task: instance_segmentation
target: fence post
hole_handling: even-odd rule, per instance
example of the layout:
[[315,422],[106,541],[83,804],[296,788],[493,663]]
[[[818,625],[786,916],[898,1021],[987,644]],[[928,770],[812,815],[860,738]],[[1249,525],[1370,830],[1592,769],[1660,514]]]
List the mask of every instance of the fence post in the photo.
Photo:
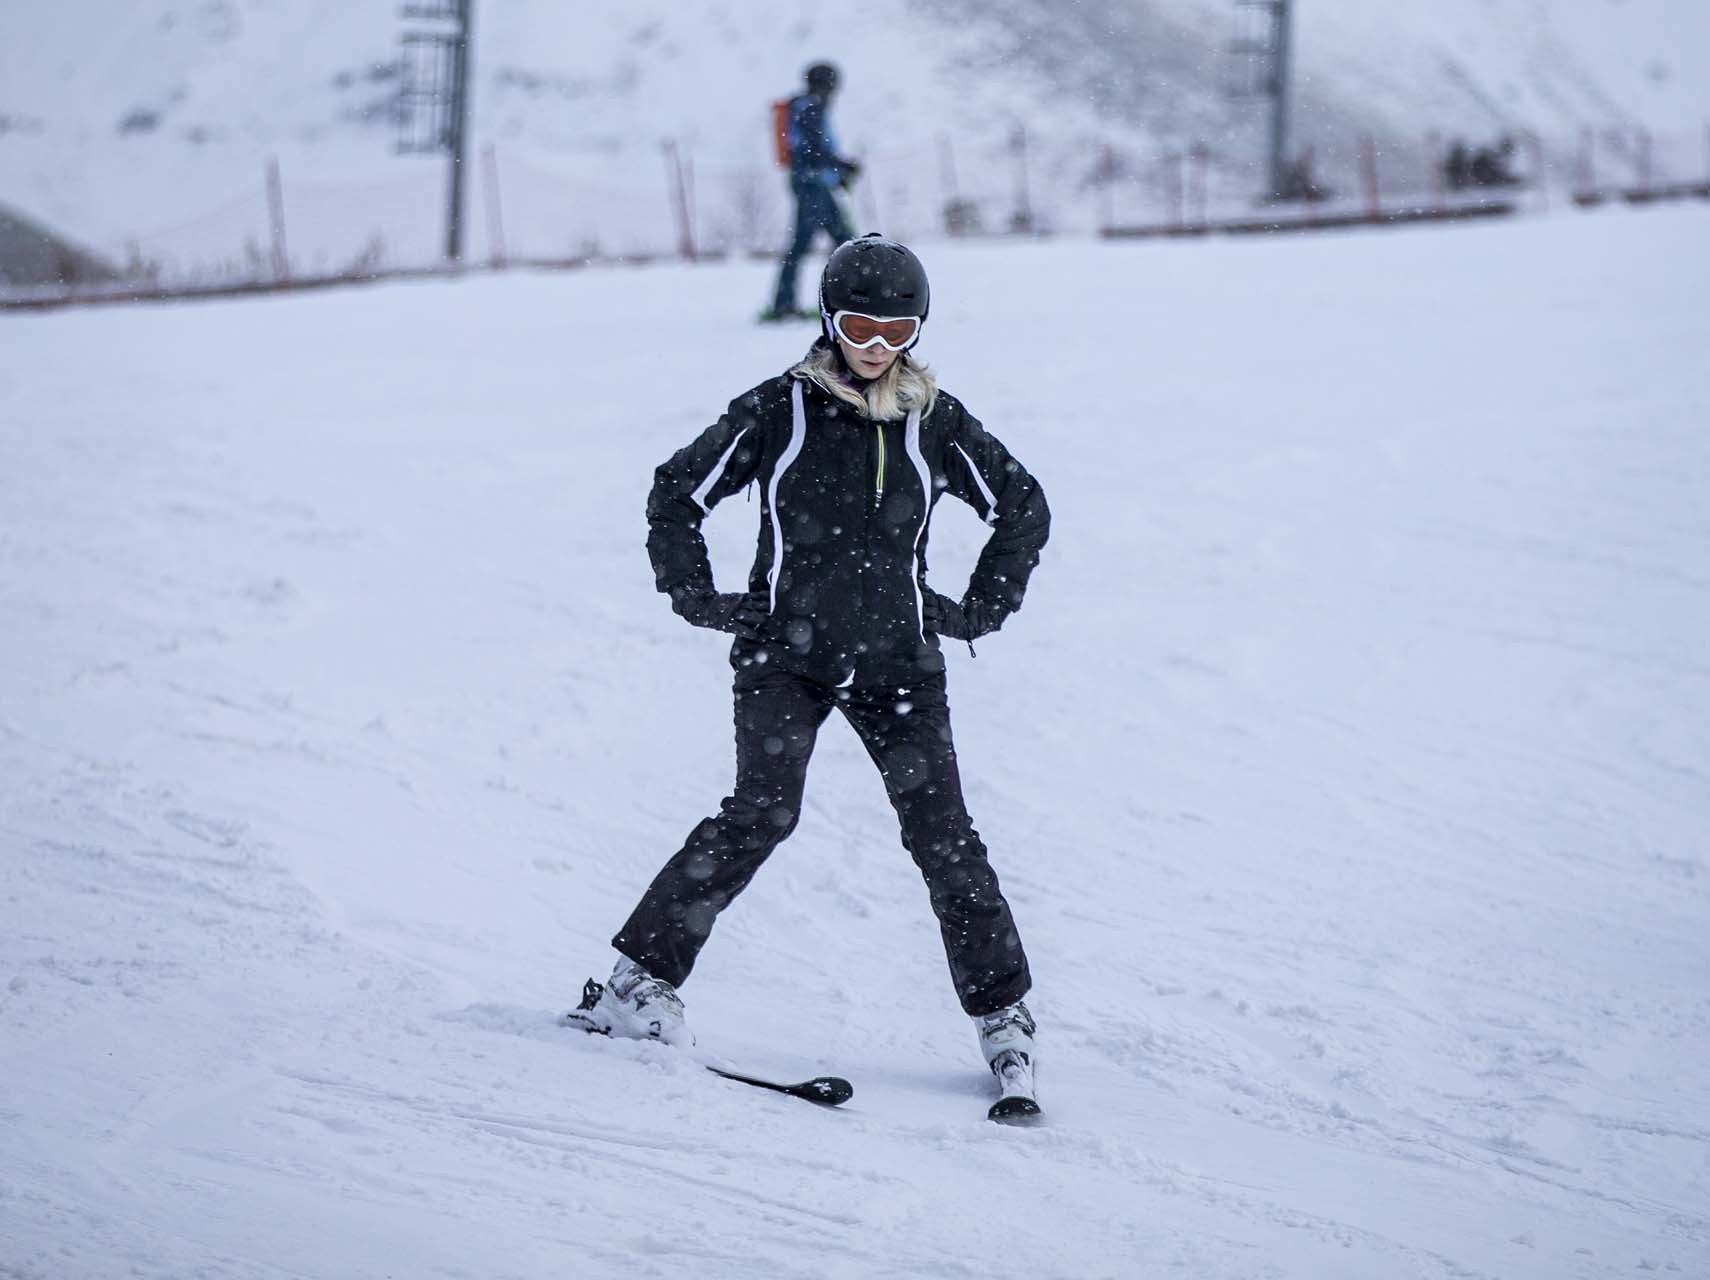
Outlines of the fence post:
[[[1614,158],[1614,162],[1618,164],[1624,161],[1630,166],[1634,165],[1635,158],[1631,139],[1622,128],[1610,128],[1604,131],[1604,143],[1607,150]],[[1611,194],[1619,196],[1623,180],[1617,177]]]
[[1183,198],[1183,155],[1177,151],[1170,151],[1162,158],[1169,225],[1174,229],[1181,229],[1184,221]]
[[1363,135],[1359,143],[1359,151],[1367,218],[1374,222],[1379,221],[1381,214],[1381,202],[1379,184],[1377,143],[1373,135]]
[[1035,226],[1031,208],[1027,162],[1027,143],[1025,126],[1017,124],[1012,137],[1012,151],[1015,156],[1017,189],[1017,207],[1012,219],[1012,230],[1022,233],[1031,232]]
[[[1116,172],[1115,154],[1111,144],[1106,143],[1101,147],[1100,160],[1100,180],[1099,187],[1101,231],[1107,235],[1114,227],[1114,191]],[[1710,155],[1710,123],[1706,125],[1707,155]]]
[[1641,191],[1648,195],[1653,185],[1652,176],[1652,135],[1649,129],[1642,128],[1637,132],[1638,168],[1639,183]]
[[1440,131],[1433,129],[1427,133],[1425,144],[1425,161],[1428,171],[1428,188],[1431,192],[1434,207],[1440,211],[1444,206],[1446,190],[1443,167],[1442,138]]
[[953,235],[962,234],[967,228],[966,211],[962,206],[952,144],[948,134],[941,134],[938,141],[941,176],[945,191],[944,220],[947,233]]
[[1191,146],[1190,155],[1193,163],[1192,182],[1195,226],[1203,232],[1208,226],[1208,175],[1210,147],[1200,140]]
[[1581,132],[1581,144],[1578,165],[1578,184],[1580,194],[1585,197],[1591,197],[1595,191],[1595,130],[1586,125]]
[[1531,155],[1532,168],[1539,212],[1546,212],[1549,207],[1548,176],[1547,156],[1541,134],[1537,130],[1529,129],[1523,132]]
[[503,270],[507,265],[495,144],[487,143],[482,152],[483,168],[485,180],[487,220],[491,267],[496,270]]
[[883,226],[876,195],[876,181],[874,177],[870,158],[863,149],[858,148],[855,154],[862,166],[861,178],[858,187],[864,206],[869,230],[879,230]]
[[683,195],[684,211],[684,224],[686,228],[688,247],[687,257],[691,260],[697,260],[699,256],[697,229],[697,212],[693,158],[692,151],[680,158],[681,174],[681,190]]
[[671,207],[678,234],[678,253],[686,260],[693,260],[695,253],[682,168],[675,143],[669,139],[661,142],[665,160]]
[[276,280],[283,281],[289,279],[289,261],[287,248],[281,176],[277,157],[269,157],[266,182],[269,212],[271,251],[273,272]]

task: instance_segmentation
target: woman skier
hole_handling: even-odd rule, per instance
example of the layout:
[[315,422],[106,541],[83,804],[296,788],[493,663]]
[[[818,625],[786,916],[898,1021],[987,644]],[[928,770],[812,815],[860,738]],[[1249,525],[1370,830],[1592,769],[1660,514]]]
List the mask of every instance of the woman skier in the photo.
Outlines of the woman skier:
[[[970,642],[997,629],[1017,607],[1049,532],[1049,511],[1039,483],[910,355],[929,313],[925,270],[909,248],[874,233],[836,248],[825,266],[818,295],[823,331],[802,362],[735,399],[720,420],[657,470],[648,502],[648,548],[659,588],[688,622],[732,634],[737,775],[733,791],[660,871],[612,942],[621,956],[607,984],[590,982],[571,1023],[585,1030],[692,1045],[678,989],[688,976],[715,920],[798,823],[808,761],[818,729],[834,708],[851,723],[877,765],[939,922],[955,990],[1004,1095],[1031,1110],[1035,1022],[1022,1000],[1032,982],[1016,926],[964,804],[950,728],[941,637]],[[927,528],[933,504],[944,491],[969,504],[993,529],[959,603],[926,587]],[[758,546],[746,593],[717,593],[700,525],[714,505],[753,483],[761,493]]]

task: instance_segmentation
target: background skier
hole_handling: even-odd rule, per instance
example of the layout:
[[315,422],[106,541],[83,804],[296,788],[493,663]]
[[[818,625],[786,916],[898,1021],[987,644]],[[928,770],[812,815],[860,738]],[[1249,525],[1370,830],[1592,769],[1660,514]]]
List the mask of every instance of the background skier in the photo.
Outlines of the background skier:
[[[969,641],[996,630],[1019,605],[1050,528],[1045,495],[1030,473],[911,356],[930,308],[927,276],[913,252],[874,233],[834,251],[820,281],[822,333],[801,363],[735,399],[722,418],[657,470],[648,505],[648,547],[659,588],[688,622],[732,634],[737,770],[735,789],[665,865],[612,941],[621,955],[608,985],[593,983],[572,1022],[589,1030],[692,1044],[678,994],[718,916],[796,825],[815,734],[834,708],[855,728],[881,773],[907,848],[926,880],[958,999],[975,1023],[981,1045],[1012,1113],[1031,1113],[1034,1021],[1022,1000],[1032,979],[1011,912],[965,808],[952,741],[940,636]],[[960,601],[937,594],[926,585],[927,526],[941,492],[966,501],[993,529]],[[717,593],[700,525],[713,506],[754,483],[761,497],[758,548],[745,592]]]
[[849,240],[853,233],[837,195],[860,171],[859,163],[839,155],[829,122],[829,108],[840,79],[836,68],[829,63],[816,63],[805,70],[806,91],[788,101],[785,125],[791,188],[797,206],[793,237],[781,263],[772,305],[761,317],[768,321],[812,316],[796,306],[796,284],[799,265],[818,232],[823,230],[837,246]]

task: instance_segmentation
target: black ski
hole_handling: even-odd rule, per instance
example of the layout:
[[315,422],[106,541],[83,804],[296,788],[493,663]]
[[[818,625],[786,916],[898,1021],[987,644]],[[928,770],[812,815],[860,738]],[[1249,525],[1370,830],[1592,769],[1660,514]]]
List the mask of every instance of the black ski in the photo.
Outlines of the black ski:
[[1019,1095],[1012,1095],[998,1100],[988,1109],[988,1118],[996,1122],[1010,1124],[1025,1124],[1040,1116],[1042,1112],[1038,1104],[1033,1098]]
[[827,1107],[839,1106],[853,1096],[853,1087],[848,1080],[834,1076],[822,1076],[798,1083],[788,1084],[769,1080],[726,1069],[709,1063],[702,1063],[707,1070],[723,1078],[752,1086],[782,1093]]
[[[784,1094],[827,1107],[839,1106],[853,1097],[853,1087],[847,1079],[834,1076],[821,1076],[797,1083],[785,1083],[754,1076],[698,1059],[706,1070],[725,1079]],[[609,1035],[609,1028],[600,1026],[587,1015],[594,1010],[602,993],[602,985],[591,978],[585,985],[583,1000],[577,1009],[559,1018],[562,1025],[593,1034]]]

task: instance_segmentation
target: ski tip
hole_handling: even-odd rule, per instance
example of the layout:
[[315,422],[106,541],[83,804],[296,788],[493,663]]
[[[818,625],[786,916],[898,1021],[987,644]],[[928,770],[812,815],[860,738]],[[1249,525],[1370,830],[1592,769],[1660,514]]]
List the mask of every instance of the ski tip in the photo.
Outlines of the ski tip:
[[1034,1099],[1022,1096],[1009,1096],[996,1101],[988,1110],[988,1118],[996,1122],[1008,1124],[1026,1124],[1035,1120],[1042,1115],[1041,1107]]
[[850,1099],[854,1092],[852,1084],[842,1077],[828,1076],[817,1077],[798,1083],[784,1083],[738,1072],[712,1062],[702,1062],[703,1066],[712,1073],[726,1079],[788,1095],[803,1100],[830,1107],[839,1106]]
[[848,1080],[838,1077],[826,1076],[813,1078],[797,1088],[801,1090],[799,1096],[822,1105],[836,1107],[852,1099],[854,1092],[852,1084]]

